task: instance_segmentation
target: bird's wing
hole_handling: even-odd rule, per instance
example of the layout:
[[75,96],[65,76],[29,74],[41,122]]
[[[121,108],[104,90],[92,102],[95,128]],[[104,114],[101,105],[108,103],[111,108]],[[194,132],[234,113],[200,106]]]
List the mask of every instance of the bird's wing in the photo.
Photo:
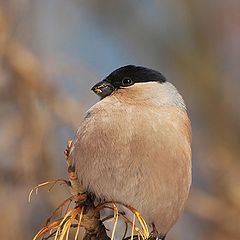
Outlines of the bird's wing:
[[128,122],[130,119],[121,122],[121,113],[110,113],[96,109],[95,109],[88,112],[80,127],[72,144],[68,160],[70,165],[74,166],[77,170],[78,177],[83,186],[104,198],[108,197],[112,198],[112,194],[108,195],[109,190],[113,188],[116,183],[120,183],[122,180],[122,175],[128,167],[124,163],[129,157],[131,149],[130,143],[132,136],[131,126]]

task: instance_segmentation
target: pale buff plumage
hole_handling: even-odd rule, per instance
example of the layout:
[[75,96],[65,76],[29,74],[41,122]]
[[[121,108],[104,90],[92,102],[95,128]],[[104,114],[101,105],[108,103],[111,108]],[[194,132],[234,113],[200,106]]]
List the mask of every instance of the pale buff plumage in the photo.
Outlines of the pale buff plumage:
[[183,100],[173,85],[169,83],[146,82],[148,83],[139,83],[124,89],[119,89],[96,104],[89,110],[78,131],[73,143],[69,160],[76,168],[83,185],[99,197],[109,200],[119,201],[131,205],[140,211],[148,224],[154,223],[160,234],[166,234],[175,223],[183,209],[188,195],[191,182],[191,128]]

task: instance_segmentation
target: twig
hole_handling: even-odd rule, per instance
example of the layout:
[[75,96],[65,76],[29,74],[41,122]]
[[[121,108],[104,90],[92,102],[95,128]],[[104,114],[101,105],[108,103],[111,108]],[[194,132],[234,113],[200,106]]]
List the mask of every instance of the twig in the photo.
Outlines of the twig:
[[53,187],[54,187],[57,182],[61,182],[66,183],[69,187],[69,182],[67,180],[63,179],[56,179],[58,180],[47,181],[40,184],[39,184],[33,188],[31,190],[28,197],[28,200],[30,203],[32,194],[35,190],[37,196],[39,188],[43,187],[50,184],[53,184],[48,191],[51,191]]

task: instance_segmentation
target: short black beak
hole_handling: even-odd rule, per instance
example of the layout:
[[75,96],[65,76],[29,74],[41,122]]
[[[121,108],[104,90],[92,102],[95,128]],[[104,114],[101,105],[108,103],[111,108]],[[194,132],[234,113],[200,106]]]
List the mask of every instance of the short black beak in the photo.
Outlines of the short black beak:
[[105,80],[103,80],[92,87],[91,90],[93,90],[96,94],[102,98],[103,98],[111,94],[114,90],[115,89],[113,85]]

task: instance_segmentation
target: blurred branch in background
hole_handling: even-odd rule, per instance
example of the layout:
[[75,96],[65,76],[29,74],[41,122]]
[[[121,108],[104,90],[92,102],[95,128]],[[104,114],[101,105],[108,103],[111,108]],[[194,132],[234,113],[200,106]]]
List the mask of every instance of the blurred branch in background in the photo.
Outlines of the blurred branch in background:
[[[54,124],[54,118],[57,118],[56,123],[60,120],[72,127],[76,128],[76,121],[79,117],[79,104],[72,98],[59,91],[53,84],[49,82],[42,72],[41,66],[37,59],[31,52],[8,35],[8,27],[5,21],[1,21],[1,45],[0,45],[2,65],[2,75],[5,76],[5,82],[2,83],[1,92],[2,103],[6,101],[4,105],[6,111],[12,110],[10,120],[17,121],[10,124],[8,117],[3,124],[3,132],[12,127],[17,129],[10,129],[13,132],[12,141],[16,141],[20,136],[24,136],[18,144],[19,152],[15,166],[18,170],[24,166],[22,174],[26,171],[27,178],[38,175],[34,174],[42,167],[43,161],[38,161],[34,162],[31,160],[37,160],[38,156],[46,152],[49,127]],[[5,152],[11,152],[7,147],[11,146],[11,140],[6,146]],[[1,18],[4,20],[4,14],[2,10]],[[72,116],[71,120],[68,116]],[[27,145],[28,149],[25,149]]]
[[[35,206],[27,206],[27,194],[30,188],[40,182],[57,177],[63,177],[65,165],[63,158],[64,143],[76,129],[82,114],[81,110],[85,103],[85,98],[79,100],[66,90],[70,81],[63,80],[65,85],[61,86],[46,73],[46,63],[53,62],[62,68],[55,70],[49,67],[49,71],[57,72],[58,81],[64,68],[66,74],[73,75],[70,65],[83,63],[92,67],[105,65],[112,66],[112,62],[120,57],[114,52],[99,57],[96,50],[101,48],[115,50],[121,46],[141,63],[160,70],[163,68],[174,81],[185,97],[193,121],[193,154],[194,186],[187,207],[190,227],[181,229],[169,234],[169,239],[198,239],[238,240],[240,235],[240,177],[239,146],[240,140],[239,81],[240,1],[155,1],[148,3],[143,1],[139,3],[126,1],[116,2],[98,0],[92,1],[54,1],[50,2],[40,1],[29,2],[28,1],[0,1],[0,146],[1,150],[0,173],[0,211],[2,216],[0,222],[0,239],[30,239],[48,214],[48,209],[53,209],[66,196],[64,192],[43,196]],[[20,9],[23,3],[30,9],[26,14],[27,23],[33,21],[32,17],[37,13],[41,16],[43,9],[57,9],[49,15],[60,14],[53,26],[58,27],[60,19],[66,24],[65,29],[59,28],[70,43],[68,50],[59,47],[60,51],[65,51],[68,67],[62,67],[56,51],[52,59],[42,59],[26,44],[18,38],[13,30],[18,24],[18,32],[36,34],[37,44],[41,42],[40,36],[44,39],[51,40],[48,35],[41,36],[40,27],[36,30],[34,25],[29,29],[20,28],[16,16],[16,9]],[[75,61],[77,49],[72,55],[71,49],[79,47],[81,53],[79,61]],[[89,38],[88,32],[99,32],[99,26],[104,33]],[[36,22],[47,29],[49,22],[41,25],[45,17],[39,17]],[[77,12],[84,12],[85,21],[79,21]],[[61,40],[55,31],[53,42],[57,45]],[[66,35],[69,26],[74,29],[73,33]],[[14,225],[15,231],[8,231],[10,225]],[[70,15],[73,19],[68,25],[67,20]],[[58,133],[66,129],[64,137]],[[109,42],[104,45],[105,34]],[[42,7],[36,10],[34,4]],[[84,75],[78,81],[85,81]],[[96,25],[90,25],[90,19]],[[55,30],[50,28],[49,34]],[[77,77],[82,75],[74,73]],[[96,46],[91,45],[92,41]],[[87,50],[83,49],[87,45]]]
[[[9,211],[12,207],[8,199],[11,192],[16,194],[17,190],[22,188],[23,193],[27,195],[28,187],[33,185],[38,181],[51,176],[58,175],[53,158],[53,152],[55,148],[56,142],[51,142],[52,136],[57,125],[61,122],[75,130],[81,113],[80,105],[75,99],[61,91],[51,82],[47,78],[44,74],[41,64],[31,51],[20,43],[10,34],[11,26],[9,22],[8,10],[0,5],[0,51],[1,63],[0,76],[1,124],[0,129],[1,133],[0,140],[2,160],[0,164],[1,196],[2,216],[6,215],[5,220],[0,223],[0,239],[12,239],[12,233],[7,231],[7,227],[10,223],[21,228],[13,234],[18,234],[18,239],[28,239],[30,236],[23,227],[19,225],[23,209],[19,205],[14,211],[14,215],[18,216],[16,219],[11,217]],[[30,218],[24,213],[25,221]],[[56,195],[54,202],[58,201],[58,195]],[[7,196],[3,195],[7,192]]]

